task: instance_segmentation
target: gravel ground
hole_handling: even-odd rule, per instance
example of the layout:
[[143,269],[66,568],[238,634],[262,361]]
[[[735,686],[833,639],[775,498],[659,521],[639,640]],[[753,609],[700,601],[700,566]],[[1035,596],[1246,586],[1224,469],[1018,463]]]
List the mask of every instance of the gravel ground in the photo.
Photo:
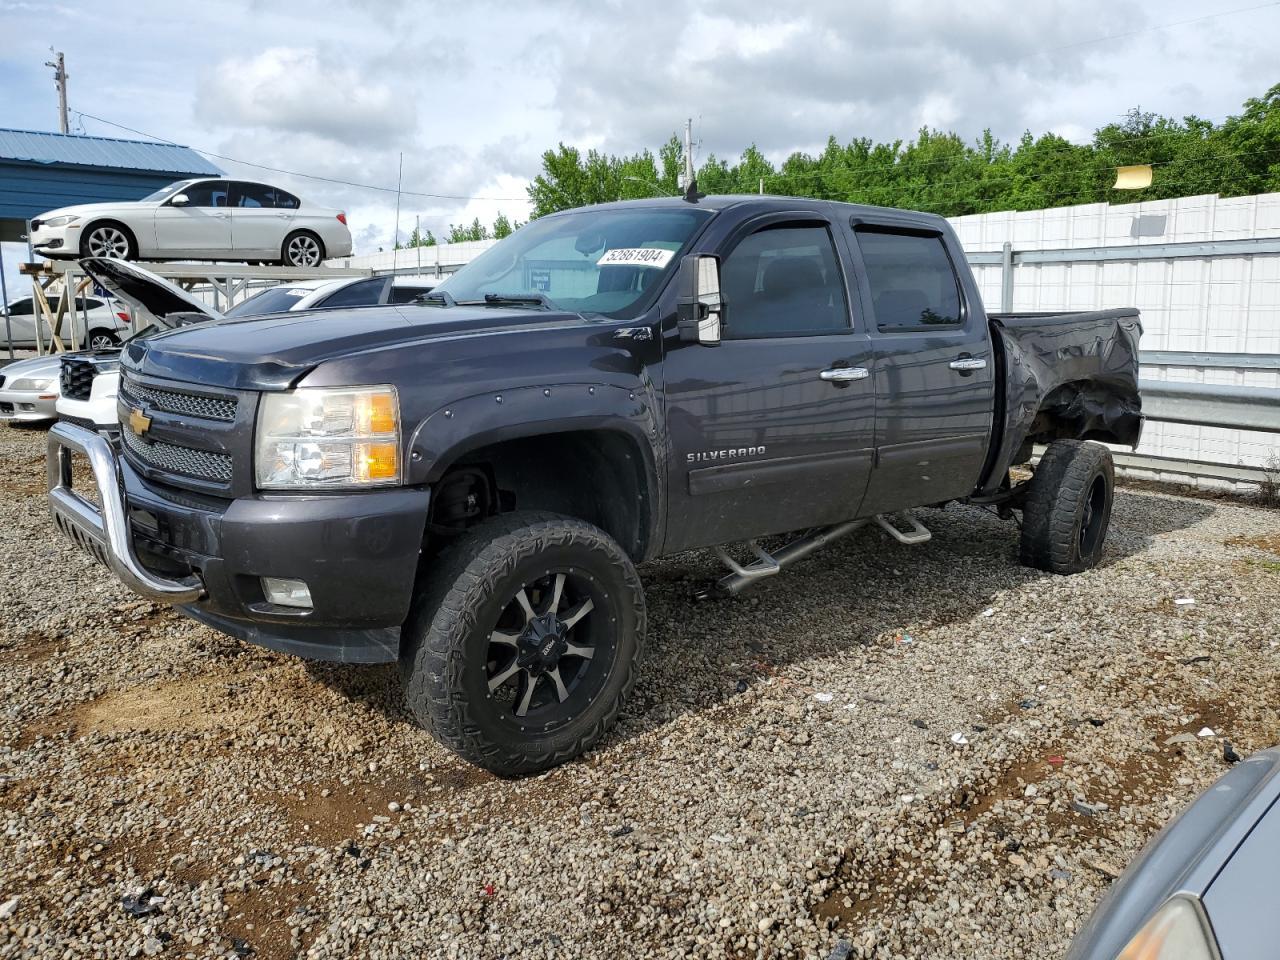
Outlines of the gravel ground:
[[1242,755],[1280,741],[1276,595],[1280,580],[1280,512],[1129,489],[1118,494],[1107,558],[1101,569],[1062,579],[1019,567],[1014,526],[972,507],[921,512],[934,541],[909,549],[867,529],[736,600],[697,605],[689,596],[716,571],[711,556],[699,552],[644,566],[652,632],[636,695],[610,739],[586,758],[537,778],[505,782],[459,762],[409,721],[393,669],[314,666],[227,639],[129,593],[53,535],[41,496],[44,433],[30,429],[0,429],[0,957],[832,957],[1049,957],[1060,955],[1114,876],[1166,820],[1225,770],[1224,740]]

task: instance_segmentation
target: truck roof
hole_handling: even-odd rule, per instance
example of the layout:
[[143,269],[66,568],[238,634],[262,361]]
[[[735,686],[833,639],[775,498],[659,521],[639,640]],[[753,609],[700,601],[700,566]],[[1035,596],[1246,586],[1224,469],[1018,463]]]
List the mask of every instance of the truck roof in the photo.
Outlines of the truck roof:
[[592,205],[591,209],[620,209],[642,207],[681,208],[691,206],[707,210],[718,211],[741,205],[753,205],[764,211],[810,209],[829,213],[833,207],[848,215],[882,216],[889,214],[899,218],[915,219],[935,226],[946,222],[944,218],[935,214],[904,209],[817,199],[765,194],[724,194],[705,196],[692,203],[680,197],[665,197],[624,200]]

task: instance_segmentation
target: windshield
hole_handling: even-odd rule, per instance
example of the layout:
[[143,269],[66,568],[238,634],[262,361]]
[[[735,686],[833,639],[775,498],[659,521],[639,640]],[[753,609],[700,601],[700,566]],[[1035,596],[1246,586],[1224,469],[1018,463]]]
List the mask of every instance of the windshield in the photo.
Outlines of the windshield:
[[449,293],[458,303],[484,302],[485,298],[524,297],[561,309],[625,319],[637,315],[676,265],[681,251],[711,214],[707,211],[691,208],[592,209],[538,218],[469,263],[435,289]]
[[171,184],[156,191],[142,198],[139,202],[162,201],[195,182],[194,180],[185,180]]
[[304,297],[314,292],[313,288],[291,287],[286,285],[268,289],[252,296],[223,314],[228,318],[241,318],[288,311]]

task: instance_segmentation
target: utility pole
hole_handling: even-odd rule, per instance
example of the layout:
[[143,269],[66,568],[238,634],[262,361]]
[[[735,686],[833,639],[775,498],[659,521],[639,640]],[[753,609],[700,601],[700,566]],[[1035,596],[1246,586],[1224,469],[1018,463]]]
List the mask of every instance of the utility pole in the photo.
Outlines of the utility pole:
[[59,104],[60,132],[65,135],[69,132],[67,97],[67,77],[63,52],[55,52],[56,60],[45,62],[45,65],[54,69],[54,79],[58,90]]

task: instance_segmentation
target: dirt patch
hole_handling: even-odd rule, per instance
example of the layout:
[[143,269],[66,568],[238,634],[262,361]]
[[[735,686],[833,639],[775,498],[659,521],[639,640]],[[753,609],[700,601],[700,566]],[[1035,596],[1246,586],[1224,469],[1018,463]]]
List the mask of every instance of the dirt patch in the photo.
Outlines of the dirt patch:
[[245,891],[230,891],[225,900],[228,910],[222,929],[234,949],[239,944],[238,954],[249,948],[257,960],[283,960],[304,955],[309,942],[315,935],[305,936],[295,947],[290,919],[299,920],[309,912],[315,893],[314,885],[307,883],[268,884],[269,873]]
[[1250,547],[1280,556],[1280,532],[1275,532],[1254,537],[1247,537],[1239,536],[1231,538],[1225,541],[1227,546]]
[[75,706],[27,725],[19,738],[19,746],[24,747],[40,738],[65,734],[79,738],[95,733],[108,735],[143,732],[154,733],[196,733],[233,727],[245,723],[251,715],[247,708],[235,705],[229,683],[205,677],[192,677],[156,684],[128,688]]

